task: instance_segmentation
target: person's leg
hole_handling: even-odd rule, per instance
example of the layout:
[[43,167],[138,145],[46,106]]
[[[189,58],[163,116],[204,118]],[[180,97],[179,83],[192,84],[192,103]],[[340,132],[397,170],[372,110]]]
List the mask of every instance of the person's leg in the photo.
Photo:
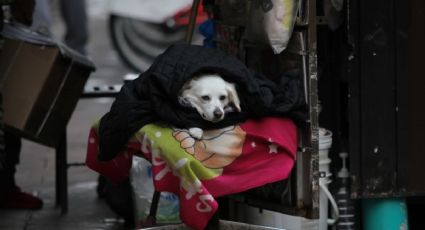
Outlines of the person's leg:
[[19,158],[21,146],[21,139],[18,137],[6,131],[5,133],[4,131],[4,141],[5,145],[4,149],[5,153],[3,161],[4,161],[2,170],[0,170],[0,180],[1,182],[0,187],[11,187],[16,186],[15,179],[16,166],[19,162]]
[[2,178],[2,176],[5,171],[6,157],[5,147],[4,132],[3,115],[3,104],[2,93],[0,89],[0,182],[3,181]]
[[5,140],[4,133],[5,131],[3,121],[3,116],[2,95],[0,90],[0,185],[4,180],[6,184],[8,180],[8,179],[6,175],[8,170],[6,169],[7,161],[6,159],[7,157],[5,150]]
[[68,0],[61,0],[60,3],[61,12],[66,26],[65,43],[70,47],[84,55],[86,54],[86,45],[88,41],[87,18],[87,14],[85,4],[85,0],[74,0],[72,1]]
[[[5,131],[5,127],[3,121],[3,99],[1,91],[0,94],[0,187],[8,187],[15,186],[14,174],[16,170],[15,166],[19,163],[19,155],[21,144],[20,139],[15,138]],[[6,143],[8,145],[6,148]]]
[[16,166],[19,162],[19,158],[21,147],[21,138],[9,132],[5,132],[4,138],[5,142],[5,155],[3,167],[0,171],[0,208],[19,209],[38,209],[42,208],[43,204],[42,200],[32,195],[22,191],[16,184],[15,180]]
[[49,0],[36,0],[36,3],[33,15],[33,21],[31,27],[31,29],[41,34],[49,36],[52,34],[51,27],[52,29],[51,9],[50,10]]

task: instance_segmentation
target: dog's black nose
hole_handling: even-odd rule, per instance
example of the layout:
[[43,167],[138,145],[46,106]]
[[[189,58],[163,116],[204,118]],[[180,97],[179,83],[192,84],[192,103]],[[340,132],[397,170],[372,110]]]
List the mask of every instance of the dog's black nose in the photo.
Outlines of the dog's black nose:
[[221,110],[217,109],[216,110],[215,109],[213,113],[215,118],[221,118],[223,116],[223,112]]

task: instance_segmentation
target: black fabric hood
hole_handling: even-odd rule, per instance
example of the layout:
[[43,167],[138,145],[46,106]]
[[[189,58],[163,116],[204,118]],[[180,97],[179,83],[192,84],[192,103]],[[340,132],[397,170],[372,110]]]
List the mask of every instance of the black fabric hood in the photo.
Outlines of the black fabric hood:
[[[238,123],[250,118],[259,118],[265,116],[289,116],[298,121],[305,120],[306,110],[302,86],[298,73],[294,73],[282,76],[280,81],[276,83],[254,73],[235,57],[218,50],[194,45],[178,44],[169,47],[164,53],[157,57],[151,67],[136,79],[125,84],[114,102],[109,112],[102,117],[99,127],[100,151],[99,160],[112,160],[119,151],[123,148],[130,137],[147,123],[160,123],[164,125],[184,128],[197,127],[204,129],[220,128]],[[202,119],[195,109],[181,106],[177,100],[182,87],[187,81],[201,73],[218,73],[224,80],[235,83],[241,103],[242,112],[227,114],[224,120],[214,123]]]

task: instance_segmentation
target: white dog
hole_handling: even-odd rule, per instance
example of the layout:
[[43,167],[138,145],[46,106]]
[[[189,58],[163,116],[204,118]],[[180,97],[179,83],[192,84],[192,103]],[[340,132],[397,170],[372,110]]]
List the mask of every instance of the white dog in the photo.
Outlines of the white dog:
[[[186,105],[188,104],[196,109],[203,119],[213,122],[218,122],[224,119],[226,113],[231,112],[239,112],[241,111],[239,98],[235,89],[235,84],[224,81],[218,74],[207,74],[194,78],[186,83],[183,87],[180,94],[179,100],[181,104]],[[197,139],[201,139],[203,133],[202,129],[196,127],[189,129],[191,136]]]

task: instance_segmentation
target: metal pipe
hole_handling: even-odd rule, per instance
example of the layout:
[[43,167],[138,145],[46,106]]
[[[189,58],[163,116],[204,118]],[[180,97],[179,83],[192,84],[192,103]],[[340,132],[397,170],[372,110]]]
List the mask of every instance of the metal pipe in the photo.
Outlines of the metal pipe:
[[201,0],[194,0],[192,6],[190,15],[188,28],[187,30],[185,39],[186,43],[191,44],[194,30],[195,28],[197,15],[198,13],[198,9],[200,1]]

